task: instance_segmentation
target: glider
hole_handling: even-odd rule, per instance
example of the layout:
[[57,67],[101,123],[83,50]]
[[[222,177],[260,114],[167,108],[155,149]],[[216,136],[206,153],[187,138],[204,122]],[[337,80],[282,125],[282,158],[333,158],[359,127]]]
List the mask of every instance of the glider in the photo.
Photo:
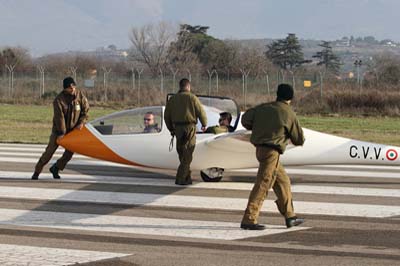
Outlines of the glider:
[[[141,167],[164,169],[177,169],[179,162],[175,148],[171,149],[171,136],[163,121],[164,105],[131,109],[113,113],[97,119],[88,123],[80,130],[75,129],[60,140],[59,144],[66,149],[84,155],[102,160]],[[255,147],[249,142],[251,132],[243,128],[240,123],[241,113],[235,101],[225,97],[198,96],[207,114],[208,120],[208,125],[218,125],[219,113],[229,111],[232,115],[232,121],[231,125],[235,128],[234,132],[220,134],[202,133],[198,124],[198,132],[196,136],[196,146],[191,166],[191,170],[200,170],[202,179],[207,182],[216,182],[221,180],[225,169],[239,169],[258,168],[258,163],[255,157]],[[296,147],[289,144],[285,153],[281,158],[283,165],[359,164],[368,165],[400,165],[400,148],[392,146],[354,140],[323,133],[303,128],[306,140],[305,145]],[[159,132],[145,133],[143,118],[146,113],[152,113],[159,128]]]

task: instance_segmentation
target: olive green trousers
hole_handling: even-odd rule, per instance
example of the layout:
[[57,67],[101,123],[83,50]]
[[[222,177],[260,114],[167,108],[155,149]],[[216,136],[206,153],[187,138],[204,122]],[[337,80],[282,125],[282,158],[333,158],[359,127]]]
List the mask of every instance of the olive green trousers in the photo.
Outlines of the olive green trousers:
[[255,183],[249,197],[248,203],[242,221],[245,224],[257,224],[260,211],[264,201],[268,194],[269,189],[273,189],[277,198],[276,203],[279,211],[285,218],[289,218],[295,216],[292,200],[291,185],[290,180],[279,160],[279,153],[275,150],[268,147],[258,146],[256,149],[256,156],[259,163],[259,167]]
[[[35,167],[35,172],[39,174],[42,172],[43,168],[50,160],[59,146],[57,143],[57,137],[56,135],[52,133],[50,137],[49,142],[44,152],[41,156]],[[62,156],[62,157],[57,160],[56,165],[59,170],[63,170],[68,162],[70,161],[74,153],[68,150],[65,150]]]
[[176,182],[181,183],[186,181],[191,180],[191,176],[190,165],[193,159],[193,153],[195,149],[196,139],[196,125],[192,124],[185,125],[180,125],[175,127],[175,135],[177,139],[176,149],[177,151],[180,163],[177,171],[176,178]]

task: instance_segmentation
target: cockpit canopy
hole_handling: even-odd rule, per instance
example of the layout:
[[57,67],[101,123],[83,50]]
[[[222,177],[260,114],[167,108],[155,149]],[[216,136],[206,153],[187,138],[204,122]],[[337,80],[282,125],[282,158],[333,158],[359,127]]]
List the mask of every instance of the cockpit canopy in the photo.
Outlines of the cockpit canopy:
[[[231,99],[226,97],[206,96],[199,95],[198,97],[202,104],[207,114],[208,126],[214,126],[219,124],[220,113],[225,112],[229,112],[232,116],[231,125],[235,130],[239,122],[240,110],[235,101]],[[198,123],[197,126],[199,132],[201,128],[201,123]]]
[[154,118],[154,130],[150,131],[152,133],[157,133],[161,131],[163,118],[162,113],[163,108],[160,106],[153,107],[147,107],[128,110],[115,113],[99,118],[89,123],[96,128],[102,135],[117,135],[149,133],[145,126],[144,120],[146,114],[152,114]]
[[[132,109],[111,114],[92,121],[90,123],[100,134],[107,135],[145,134],[155,134],[159,133],[164,125],[163,120],[163,106],[154,106],[152,107],[147,107]],[[231,99],[222,97],[198,96],[207,114],[208,126],[213,126],[218,125],[219,114],[223,112],[229,112],[232,116],[231,126],[236,129],[238,123],[240,112],[236,102]],[[154,126],[150,131],[145,125],[144,119],[147,114],[151,114],[154,118]],[[201,125],[199,121],[196,131],[201,132]],[[173,96],[170,93],[168,97]]]

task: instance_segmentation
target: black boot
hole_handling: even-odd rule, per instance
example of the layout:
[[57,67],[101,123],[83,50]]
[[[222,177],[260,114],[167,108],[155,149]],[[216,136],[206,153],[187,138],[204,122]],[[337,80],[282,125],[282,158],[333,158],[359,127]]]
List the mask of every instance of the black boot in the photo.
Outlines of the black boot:
[[38,180],[39,176],[39,173],[35,172],[34,172],[31,178],[33,180]]
[[304,219],[300,218],[297,218],[295,215],[294,217],[288,218],[284,221],[286,221],[286,224],[287,228],[294,227],[292,226],[297,226],[303,223],[304,223]]
[[266,226],[259,224],[247,224],[241,223],[240,228],[247,230],[265,230],[266,228]]
[[59,168],[55,165],[57,164],[53,164],[50,168],[49,170],[52,174],[54,179],[59,179],[61,178],[59,174]]

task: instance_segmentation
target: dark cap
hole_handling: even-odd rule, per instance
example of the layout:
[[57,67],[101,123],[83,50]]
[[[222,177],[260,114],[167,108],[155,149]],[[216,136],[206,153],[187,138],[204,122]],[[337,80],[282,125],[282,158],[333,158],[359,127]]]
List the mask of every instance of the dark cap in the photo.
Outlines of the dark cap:
[[280,84],[278,85],[277,94],[277,100],[283,100],[287,101],[292,99],[294,95],[294,91],[291,85],[287,84]]
[[66,77],[63,81],[63,88],[65,89],[69,87],[70,87],[71,83],[72,85],[76,85],[76,84],[73,78],[71,77]]

